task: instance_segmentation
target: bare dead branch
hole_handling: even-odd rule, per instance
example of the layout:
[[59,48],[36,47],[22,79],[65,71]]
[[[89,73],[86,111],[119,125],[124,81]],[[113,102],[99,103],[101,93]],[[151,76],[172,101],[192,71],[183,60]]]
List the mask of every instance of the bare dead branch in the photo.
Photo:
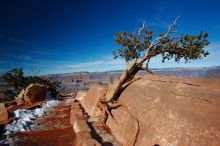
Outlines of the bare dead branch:
[[140,36],[141,35],[141,31],[145,28],[145,23],[147,22],[143,21],[142,26],[142,27],[138,29],[138,35]]
[[40,70],[39,65],[36,70],[34,68],[30,68],[31,72],[32,72],[33,76],[37,76],[39,74]]
[[162,36],[161,37],[157,37],[151,44],[149,48],[149,49],[153,47],[158,44],[160,40],[167,37],[169,33],[170,34],[172,31],[173,33],[173,28],[175,27],[176,23],[180,16],[177,16],[172,24],[169,25],[168,28],[167,32]]

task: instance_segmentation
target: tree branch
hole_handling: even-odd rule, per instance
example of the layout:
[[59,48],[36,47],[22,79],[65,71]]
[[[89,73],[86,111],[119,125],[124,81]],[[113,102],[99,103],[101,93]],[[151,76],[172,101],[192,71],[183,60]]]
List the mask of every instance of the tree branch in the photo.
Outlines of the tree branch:
[[142,27],[138,29],[138,35],[140,36],[141,35],[141,31],[145,28],[145,23],[147,22],[143,21],[142,26]]
[[148,50],[158,44],[160,40],[167,37],[169,33],[170,34],[171,33],[176,24],[176,23],[180,16],[177,16],[172,24],[169,25],[168,28],[167,32],[162,36],[161,37],[157,37],[151,44]]
[[151,70],[147,67],[142,67],[139,69],[144,70],[151,74],[157,74]]
[[38,68],[37,67],[35,71],[34,68],[30,68],[33,75],[33,76],[37,76],[39,74],[40,70],[39,65]]

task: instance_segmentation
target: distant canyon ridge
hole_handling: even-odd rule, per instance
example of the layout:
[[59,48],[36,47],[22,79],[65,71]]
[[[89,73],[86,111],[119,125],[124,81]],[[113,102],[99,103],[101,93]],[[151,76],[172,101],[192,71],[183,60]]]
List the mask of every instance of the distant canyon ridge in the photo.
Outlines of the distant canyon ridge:
[[[59,74],[53,74],[43,75],[41,76],[42,78],[56,80],[61,81],[63,90],[63,92],[69,93],[70,92],[76,92],[79,90],[87,90],[94,84],[107,84],[112,81],[113,81],[122,74],[122,70],[115,70],[115,71],[95,72],[78,72]],[[170,76],[186,77],[197,78],[216,79],[220,79],[220,66],[214,66],[216,67],[211,67],[191,68],[170,68],[158,69],[154,69],[152,70],[161,75]],[[147,75],[147,72],[143,71],[139,71],[137,75],[142,76]]]

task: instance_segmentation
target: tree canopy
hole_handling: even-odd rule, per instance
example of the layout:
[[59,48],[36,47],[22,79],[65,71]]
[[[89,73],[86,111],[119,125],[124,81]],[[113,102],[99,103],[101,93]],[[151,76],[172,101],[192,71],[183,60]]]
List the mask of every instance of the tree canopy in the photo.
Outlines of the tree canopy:
[[117,32],[115,35],[115,39],[116,43],[121,47],[113,52],[114,58],[120,57],[124,59],[127,65],[124,71],[119,79],[115,81],[108,91],[106,95],[105,102],[116,101],[123,90],[131,83],[135,80],[134,78],[136,74],[139,70],[145,70],[149,73],[154,74],[149,68],[150,59],[156,56],[161,55],[161,61],[164,62],[168,60],[174,59],[175,62],[179,62],[183,60],[187,63],[193,60],[201,59],[209,55],[209,52],[205,50],[205,46],[209,45],[208,37],[208,33],[202,31],[199,33],[194,35],[190,34],[181,34],[175,30],[176,24],[179,17],[177,17],[172,24],[168,25],[168,29],[164,32],[159,33],[145,26],[145,21],[142,25],[135,33],[127,32]]
[[120,47],[119,49],[113,52],[114,58],[122,57],[128,63],[134,59],[139,59],[145,56],[148,56],[146,60],[150,60],[153,56],[161,55],[162,62],[173,59],[177,62],[180,62],[181,59],[185,60],[186,63],[192,60],[201,59],[210,53],[203,48],[209,44],[208,37],[208,33],[202,31],[199,33],[194,35],[188,34],[182,34],[175,31],[176,19],[175,19],[174,23],[169,26],[167,31],[159,34],[155,31],[145,27],[145,21],[142,26],[136,33],[126,32],[117,32],[115,35],[115,41]]

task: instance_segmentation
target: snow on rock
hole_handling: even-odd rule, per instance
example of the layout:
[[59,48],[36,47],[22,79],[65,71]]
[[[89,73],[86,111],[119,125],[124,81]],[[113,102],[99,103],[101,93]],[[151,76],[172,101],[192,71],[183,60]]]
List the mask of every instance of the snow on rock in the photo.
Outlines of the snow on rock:
[[36,118],[39,117],[43,116],[46,109],[50,108],[59,104],[61,102],[56,100],[50,100],[52,101],[48,101],[45,103],[39,108],[38,108],[31,110],[19,109],[13,112],[14,116],[15,116],[16,120],[15,120],[11,123],[5,126],[5,134],[9,134],[17,132],[28,131],[32,129],[33,123]]

